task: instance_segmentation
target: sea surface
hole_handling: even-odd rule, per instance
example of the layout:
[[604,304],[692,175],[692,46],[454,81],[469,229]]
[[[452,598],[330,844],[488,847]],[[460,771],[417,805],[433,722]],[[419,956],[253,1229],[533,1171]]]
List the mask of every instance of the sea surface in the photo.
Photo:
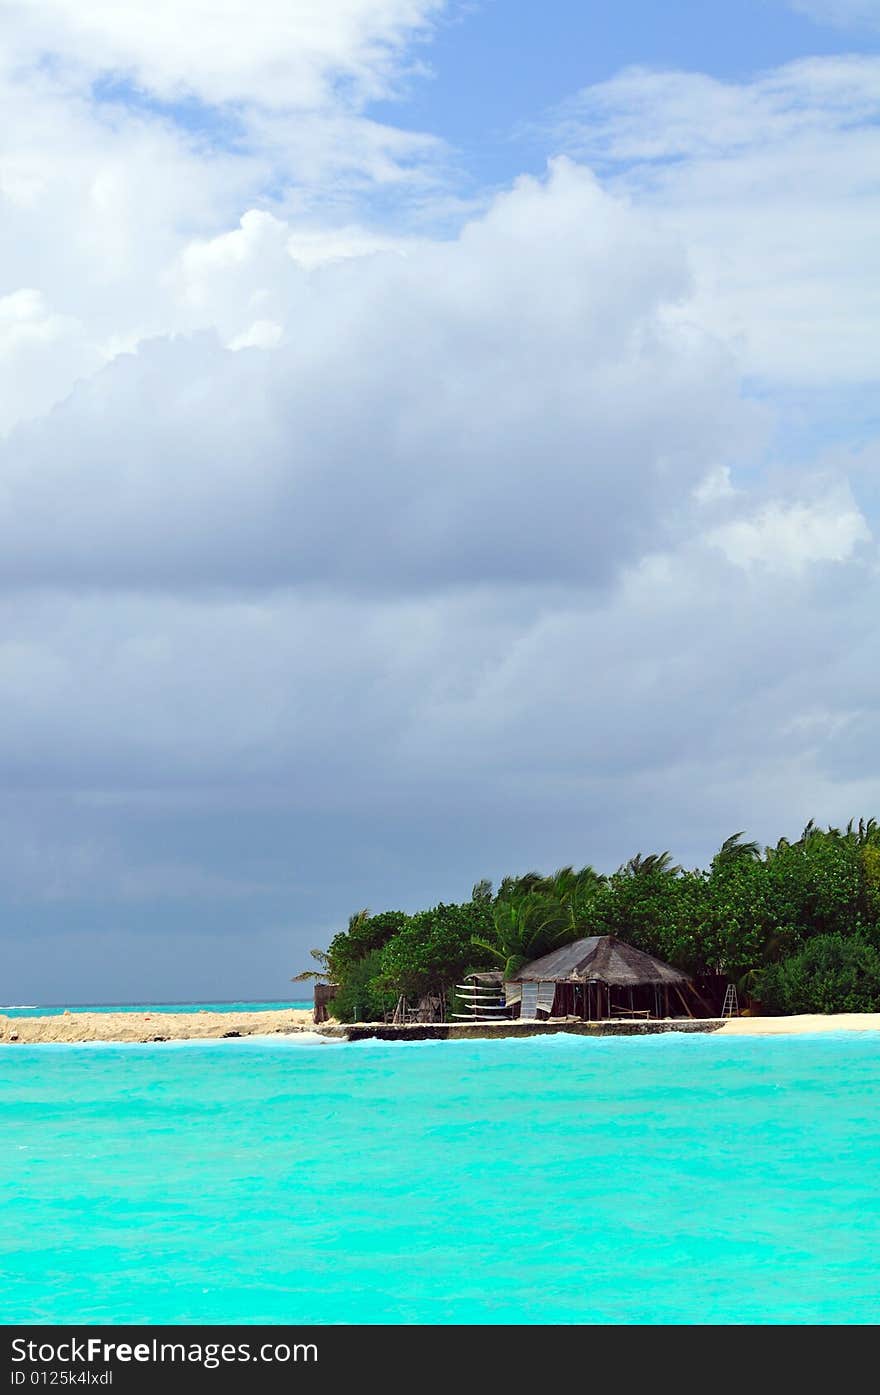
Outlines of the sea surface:
[[765,1039],[689,1035],[595,1040],[563,1035],[496,1042],[336,1043],[271,1038],[139,1046],[20,1046],[0,1048],[0,1318],[1,1322],[604,1323],[874,1323],[880,1311],[880,1033]]
[[76,1013],[117,1013],[121,1012],[144,1013],[193,1013],[203,1011],[221,1012],[258,1011],[272,1011],[295,1008],[310,1010],[313,1006],[312,998],[306,999],[267,1001],[229,1001],[176,1003],[32,1005],[22,1004],[0,1005],[0,1015],[11,1017],[27,1016],[40,1017],[61,1015],[65,1012]]

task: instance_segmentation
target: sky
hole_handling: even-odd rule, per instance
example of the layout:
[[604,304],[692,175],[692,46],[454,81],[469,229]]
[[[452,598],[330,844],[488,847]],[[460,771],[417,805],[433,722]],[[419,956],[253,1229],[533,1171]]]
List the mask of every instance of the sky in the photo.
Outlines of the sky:
[[768,842],[818,823],[880,814],[880,334],[880,0],[740,0],[736,7],[667,0],[127,0],[0,0],[0,1003],[277,998],[355,909],[415,908],[466,898],[476,880],[573,863],[610,871],[639,850],[702,866],[732,831]]

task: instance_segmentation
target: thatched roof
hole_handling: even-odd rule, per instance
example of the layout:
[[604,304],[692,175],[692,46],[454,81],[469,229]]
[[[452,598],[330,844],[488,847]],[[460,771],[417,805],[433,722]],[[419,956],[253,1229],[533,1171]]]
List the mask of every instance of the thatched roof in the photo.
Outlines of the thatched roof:
[[571,943],[524,966],[513,978],[512,982],[579,982],[598,981],[610,986],[674,985],[687,982],[687,976],[669,965],[636,949],[613,936],[593,936]]

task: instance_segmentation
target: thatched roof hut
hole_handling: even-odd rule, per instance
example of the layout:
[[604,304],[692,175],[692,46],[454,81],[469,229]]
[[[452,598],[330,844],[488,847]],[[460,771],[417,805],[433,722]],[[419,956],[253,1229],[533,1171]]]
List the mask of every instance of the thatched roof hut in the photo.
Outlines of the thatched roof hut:
[[653,984],[685,984],[688,980],[685,974],[662,961],[638,950],[613,936],[592,936],[568,944],[522,967],[512,980],[521,982],[600,981],[607,985],[631,987]]
[[620,1015],[661,1016],[661,1003],[668,1016],[669,989],[673,988],[690,1014],[681,990],[690,982],[684,973],[612,936],[592,936],[570,943],[524,966],[509,981],[513,991],[508,993],[508,1001],[522,1000],[522,1016],[535,1016],[538,1012],[585,1017]]

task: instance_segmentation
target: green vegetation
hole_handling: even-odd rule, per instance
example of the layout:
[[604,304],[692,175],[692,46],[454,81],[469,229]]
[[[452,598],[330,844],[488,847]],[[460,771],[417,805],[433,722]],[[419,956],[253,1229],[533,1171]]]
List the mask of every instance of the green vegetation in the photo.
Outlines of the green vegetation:
[[848,937],[838,934],[816,936],[796,954],[777,964],[768,966],[762,976],[762,997],[765,1008],[770,1012],[786,1014],[800,1012],[826,1013],[875,1011],[880,1003],[880,955],[873,945],[858,936]]
[[613,934],[687,972],[706,1001],[717,1011],[726,982],[736,981],[742,995],[773,1013],[880,1010],[880,825],[873,819],[823,831],[810,822],[796,843],[784,839],[764,849],[737,833],[727,839],[706,870],[686,870],[674,864],[669,853],[638,855],[607,877],[590,867],[561,869],[550,877],[535,872],[503,879],[496,892],[488,881],[476,884],[469,901],[414,913],[359,911],[332,941],[326,955],[325,973],[340,986],[333,1010],[343,1021],[388,1016],[401,994],[411,1001],[431,993],[450,997],[454,984],[470,971],[500,968],[509,977],[524,963],[573,940],[590,935]]

